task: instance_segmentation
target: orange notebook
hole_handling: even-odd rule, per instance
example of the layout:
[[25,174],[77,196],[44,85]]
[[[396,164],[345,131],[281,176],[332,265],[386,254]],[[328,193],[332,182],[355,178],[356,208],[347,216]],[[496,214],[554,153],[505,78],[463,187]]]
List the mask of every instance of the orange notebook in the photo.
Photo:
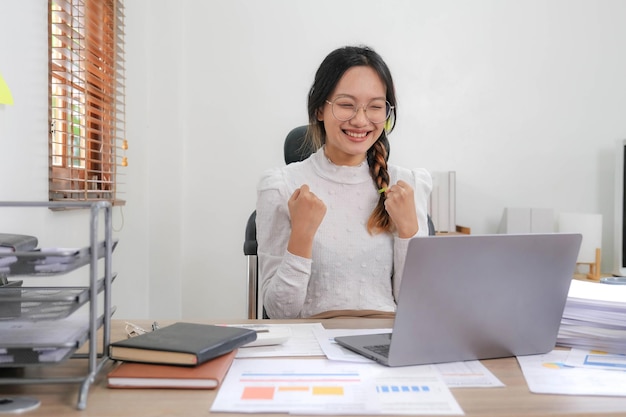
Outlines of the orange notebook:
[[214,389],[218,387],[224,378],[234,359],[237,349],[228,353],[193,367],[130,362],[123,362],[107,374],[107,383],[109,388],[163,388],[186,389]]

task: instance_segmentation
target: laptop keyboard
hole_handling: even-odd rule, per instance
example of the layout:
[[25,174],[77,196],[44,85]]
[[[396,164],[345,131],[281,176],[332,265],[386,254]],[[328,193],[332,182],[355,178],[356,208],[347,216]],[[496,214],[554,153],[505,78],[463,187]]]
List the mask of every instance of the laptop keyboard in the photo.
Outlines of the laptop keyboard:
[[390,346],[390,344],[380,344],[382,345],[378,345],[364,346],[364,348],[380,355],[384,357],[388,357],[389,350]]

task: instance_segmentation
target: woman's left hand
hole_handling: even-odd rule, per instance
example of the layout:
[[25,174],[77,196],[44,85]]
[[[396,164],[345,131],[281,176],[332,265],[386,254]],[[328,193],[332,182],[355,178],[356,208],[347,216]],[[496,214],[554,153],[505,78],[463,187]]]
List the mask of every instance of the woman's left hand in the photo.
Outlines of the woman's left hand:
[[396,184],[390,187],[386,192],[385,207],[395,225],[399,238],[409,238],[415,235],[419,229],[416,211],[413,188],[405,181],[399,180]]

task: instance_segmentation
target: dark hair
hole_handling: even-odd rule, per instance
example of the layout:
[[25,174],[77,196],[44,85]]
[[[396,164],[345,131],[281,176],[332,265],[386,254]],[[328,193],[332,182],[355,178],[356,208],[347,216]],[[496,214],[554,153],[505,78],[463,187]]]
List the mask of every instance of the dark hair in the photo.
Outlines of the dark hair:
[[[386,99],[392,107],[391,114],[380,136],[367,152],[367,159],[371,175],[377,189],[386,189],[389,185],[389,175],[387,169],[389,142],[387,136],[395,126],[397,105],[393,80],[389,69],[381,56],[372,49],[366,46],[346,46],[337,49],[328,54],[321,64],[317,71],[308,96],[308,108],[309,124],[306,136],[306,142],[314,149],[319,149],[326,141],[326,134],[323,122],[318,120],[318,111],[325,105],[325,101],[331,94],[346,71],[355,66],[368,66],[375,70],[386,88]],[[393,225],[389,216],[384,207],[385,193],[381,191],[378,203],[370,217],[367,226],[370,233],[393,231]]]

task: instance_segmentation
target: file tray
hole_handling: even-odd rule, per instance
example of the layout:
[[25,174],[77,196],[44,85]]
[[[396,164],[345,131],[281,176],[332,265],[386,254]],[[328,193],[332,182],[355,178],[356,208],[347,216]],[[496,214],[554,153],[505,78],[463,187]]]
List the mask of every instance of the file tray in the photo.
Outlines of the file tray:
[[[91,259],[91,246],[87,246],[82,248],[44,248],[30,251],[18,252],[12,254],[17,257],[17,261],[7,266],[9,270],[8,274],[13,275],[52,275],[60,273],[67,273],[90,263]],[[97,253],[98,260],[105,255],[105,243],[103,241],[98,244]],[[118,240],[114,240],[112,246],[112,251],[117,246]]]
[[[0,392],[3,385],[14,386],[37,384],[79,384],[77,410],[85,410],[89,389],[111,359],[99,351],[110,344],[111,319],[114,309],[111,305],[111,298],[113,274],[112,249],[118,244],[112,233],[112,203],[108,201],[87,201],[40,202],[34,201],[0,201],[0,206],[26,212],[28,207],[54,210],[89,209],[88,233],[75,248],[58,247],[64,243],[51,243],[57,247],[45,246],[14,244],[7,249],[0,248],[0,285],[9,283],[10,276],[29,276],[28,290],[1,293],[0,305],[10,305],[12,309],[1,310],[3,314],[17,317],[9,320],[0,319]],[[64,368],[40,373],[38,367],[60,368],[57,364],[67,358],[81,359],[70,366],[78,372],[67,373]],[[79,283],[67,283],[65,273],[70,273],[83,278]],[[44,283],[34,283],[42,276],[52,276]],[[3,397],[0,402],[9,402],[18,396]],[[33,372],[24,372],[20,369],[8,369],[34,367]],[[71,316],[53,320],[47,318],[66,316],[77,309]],[[60,292],[53,292],[51,287],[61,287]],[[11,218],[12,211],[4,217]],[[31,288],[36,285],[45,288]]]
[[[23,322],[19,323],[0,322],[0,332],[8,336],[0,342],[0,368],[23,367],[30,366],[51,365],[60,363],[71,357],[88,339],[89,333],[89,323],[87,318],[80,320],[72,318],[50,322]],[[96,318],[96,328],[102,326],[104,316]]]
[[[87,302],[90,298],[90,287],[0,287],[0,321],[12,321],[27,320],[31,321],[56,320],[67,317]],[[96,286],[97,293],[102,292],[104,285],[104,279],[99,279]],[[116,277],[115,273],[112,280]]]
[[21,280],[13,281],[6,281],[6,283],[0,284],[0,290],[3,290],[2,294],[8,295],[11,299],[6,303],[4,299],[0,299],[0,319],[5,318],[19,317],[21,312],[20,304],[16,302],[10,302],[15,300],[15,297],[21,297],[21,290],[17,287],[21,287],[23,281]]

